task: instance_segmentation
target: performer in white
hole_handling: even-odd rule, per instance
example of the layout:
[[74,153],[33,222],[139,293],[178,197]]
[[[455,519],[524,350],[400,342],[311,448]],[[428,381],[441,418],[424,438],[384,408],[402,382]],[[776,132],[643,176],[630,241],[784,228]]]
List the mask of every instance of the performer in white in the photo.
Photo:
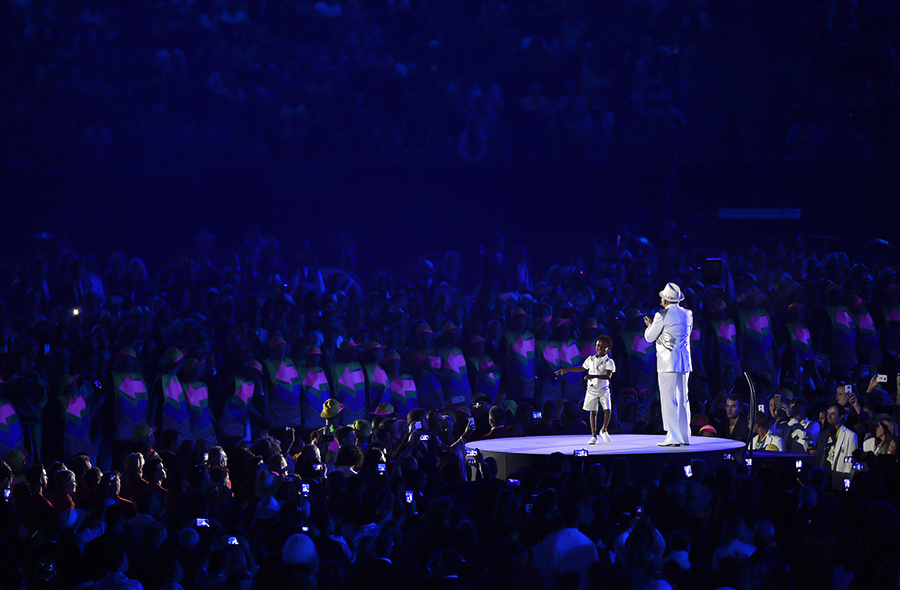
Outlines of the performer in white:
[[648,317],[644,317],[646,328],[644,336],[648,342],[655,342],[656,347],[657,367],[663,427],[667,433],[664,441],[657,444],[664,447],[690,445],[690,410],[688,396],[688,380],[692,367],[691,362],[690,339],[693,323],[692,312],[677,305],[685,298],[680,289],[675,283],[668,283],[660,293],[662,310],[656,313],[652,320]]
[[585,399],[583,403],[583,409],[589,411],[590,423],[592,436],[588,443],[592,445],[598,443],[598,410],[602,408],[603,412],[603,422],[599,434],[604,443],[611,443],[611,438],[607,431],[611,413],[611,399],[609,382],[616,369],[615,363],[608,353],[614,343],[608,335],[599,335],[595,342],[596,355],[586,358],[581,367],[572,367],[557,369],[556,374],[560,376],[568,372],[578,371],[586,373],[584,378],[587,383]]

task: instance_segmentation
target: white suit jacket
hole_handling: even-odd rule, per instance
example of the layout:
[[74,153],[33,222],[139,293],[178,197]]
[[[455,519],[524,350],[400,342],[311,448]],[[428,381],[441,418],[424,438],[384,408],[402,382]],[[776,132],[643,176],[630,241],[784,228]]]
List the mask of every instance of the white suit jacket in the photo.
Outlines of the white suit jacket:
[[683,308],[676,304],[672,304],[656,313],[652,323],[646,328],[644,336],[648,342],[655,342],[656,348],[657,372],[682,372],[686,373],[692,371],[690,341],[693,322],[691,311]]
[[852,474],[852,463],[847,463],[844,458],[852,457],[853,452],[858,448],[858,439],[856,433],[842,424],[838,432],[835,448],[834,462],[832,466],[832,471],[848,474]]

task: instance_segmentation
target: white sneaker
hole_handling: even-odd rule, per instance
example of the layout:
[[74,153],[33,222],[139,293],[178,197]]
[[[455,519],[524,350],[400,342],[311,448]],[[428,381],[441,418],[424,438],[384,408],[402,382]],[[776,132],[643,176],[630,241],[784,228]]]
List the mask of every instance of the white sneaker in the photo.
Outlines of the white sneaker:
[[604,443],[611,443],[611,438],[608,433],[609,432],[603,431],[601,431],[600,436]]
[[598,440],[596,436],[592,436],[589,441],[588,444],[590,445],[596,445]]

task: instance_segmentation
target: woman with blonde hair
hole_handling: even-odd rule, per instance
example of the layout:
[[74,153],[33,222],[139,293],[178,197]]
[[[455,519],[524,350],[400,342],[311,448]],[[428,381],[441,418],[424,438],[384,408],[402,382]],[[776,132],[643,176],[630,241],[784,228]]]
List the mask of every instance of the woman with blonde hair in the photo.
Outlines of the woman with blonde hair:
[[898,455],[898,446],[897,439],[900,438],[900,428],[895,420],[890,416],[885,414],[878,415],[874,433],[874,437],[871,437],[864,441],[863,450],[878,455]]

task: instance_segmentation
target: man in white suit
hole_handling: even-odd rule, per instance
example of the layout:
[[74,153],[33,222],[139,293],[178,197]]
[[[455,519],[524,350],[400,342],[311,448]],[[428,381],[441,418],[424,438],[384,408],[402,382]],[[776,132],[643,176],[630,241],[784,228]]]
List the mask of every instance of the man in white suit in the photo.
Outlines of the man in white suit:
[[669,282],[660,294],[662,310],[656,313],[652,320],[648,317],[644,318],[646,327],[644,337],[646,341],[655,343],[663,427],[667,432],[665,440],[657,445],[664,447],[690,445],[690,410],[688,398],[688,379],[692,369],[690,343],[693,320],[691,311],[683,308],[678,304],[684,297],[678,285]]

